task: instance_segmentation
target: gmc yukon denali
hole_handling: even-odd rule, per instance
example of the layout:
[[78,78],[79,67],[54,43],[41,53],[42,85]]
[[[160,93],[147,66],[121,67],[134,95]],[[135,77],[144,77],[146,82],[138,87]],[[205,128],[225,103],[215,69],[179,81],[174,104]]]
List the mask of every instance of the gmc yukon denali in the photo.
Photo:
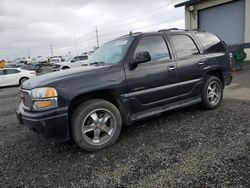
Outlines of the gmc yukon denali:
[[106,43],[93,54],[88,63],[94,66],[49,73],[24,82],[20,88],[21,104],[16,112],[18,121],[25,124],[32,130],[52,141],[62,141],[71,140],[82,149],[89,151],[96,151],[112,145],[118,138],[121,131],[122,125],[129,125],[136,121],[157,115],[170,110],[180,108],[199,103],[206,109],[216,109],[222,101],[224,86],[229,85],[232,79],[230,65],[229,55],[226,50],[225,44],[215,34],[205,32],[169,29],[148,33],[131,33]]

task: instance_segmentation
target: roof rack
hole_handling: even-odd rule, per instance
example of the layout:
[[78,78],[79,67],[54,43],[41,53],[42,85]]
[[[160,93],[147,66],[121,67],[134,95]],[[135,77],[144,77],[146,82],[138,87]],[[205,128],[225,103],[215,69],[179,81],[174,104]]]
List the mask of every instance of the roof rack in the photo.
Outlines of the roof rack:
[[133,34],[131,30],[129,33],[129,34],[118,37],[119,38],[126,37],[127,36],[131,36],[143,33],[144,32],[134,32]]
[[171,28],[167,29],[163,29],[157,31],[159,32],[166,31],[176,30],[180,30],[177,28]]
[[158,32],[169,31],[189,31],[185,29],[172,28],[168,28],[170,29],[164,29],[158,30]]
[[132,36],[137,34],[141,34],[143,32],[134,32],[134,34],[131,30],[129,33],[129,36]]

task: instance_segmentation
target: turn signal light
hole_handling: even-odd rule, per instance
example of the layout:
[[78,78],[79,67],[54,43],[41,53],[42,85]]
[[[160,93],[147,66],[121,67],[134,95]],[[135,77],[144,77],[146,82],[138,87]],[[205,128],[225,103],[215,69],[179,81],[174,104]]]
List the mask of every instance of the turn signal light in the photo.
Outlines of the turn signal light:
[[57,97],[57,93],[55,89],[53,88],[46,88],[45,92],[44,93],[44,97],[47,98],[53,97]]
[[50,107],[54,105],[53,101],[35,101],[34,104],[37,109]]

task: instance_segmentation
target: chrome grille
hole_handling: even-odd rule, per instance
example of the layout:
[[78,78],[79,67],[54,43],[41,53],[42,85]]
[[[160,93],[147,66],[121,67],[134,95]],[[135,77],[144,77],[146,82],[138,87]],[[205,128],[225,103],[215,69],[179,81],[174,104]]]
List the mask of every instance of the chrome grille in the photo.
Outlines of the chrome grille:
[[25,90],[21,90],[20,93],[21,98],[23,105],[25,108],[30,110],[32,106],[32,100],[30,94],[31,91]]

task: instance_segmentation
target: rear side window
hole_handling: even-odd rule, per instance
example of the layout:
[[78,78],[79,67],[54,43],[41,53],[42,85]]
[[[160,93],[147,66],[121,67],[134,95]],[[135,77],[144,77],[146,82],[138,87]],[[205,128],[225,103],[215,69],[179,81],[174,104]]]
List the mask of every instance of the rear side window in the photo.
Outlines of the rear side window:
[[171,38],[172,41],[176,51],[178,58],[182,58],[191,56],[199,54],[199,51],[196,45],[192,39],[189,36],[185,35],[172,35]]
[[151,36],[147,37],[143,37],[140,41],[136,49],[134,54],[136,54],[138,52],[145,51],[149,52],[150,55],[152,60],[150,61],[159,61],[168,60],[170,59],[170,55],[165,41],[162,36]]
[[208,33],[196,33],[197,38],[200,40],[205,49],[206,53],[223,52],[227,51],[225,49],[225,48],[224,44],[221,41],[216,35]]
[[21,72],[15,69],[6,69],[5,72],[6,70],[5,74],[15,74]]
[[79,58],[81,61],[84,60],[88,60],[88,56],[79,56]]
[[0,69],[0,76],[4,74],[2,69],[1,71]]

